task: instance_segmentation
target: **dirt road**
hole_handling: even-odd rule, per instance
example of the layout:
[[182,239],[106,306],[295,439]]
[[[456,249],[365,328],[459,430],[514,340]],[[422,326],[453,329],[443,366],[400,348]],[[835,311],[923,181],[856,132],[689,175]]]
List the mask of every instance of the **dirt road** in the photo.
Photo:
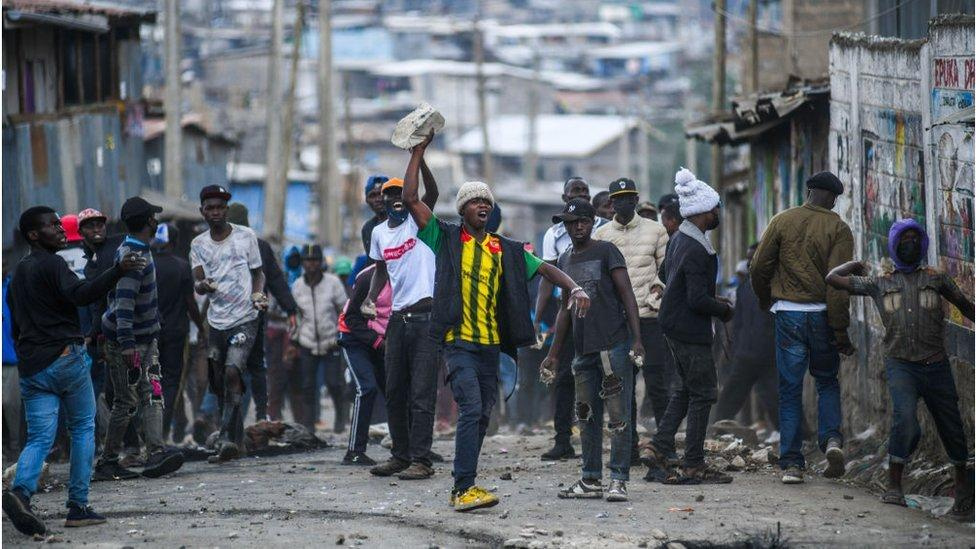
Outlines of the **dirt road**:
[[[634,469],[629,502],[612,504],[601,501],[557,500],[557,488],[576,479],[577,462],[543,463],[537,457],[549,442],[542,436],[521,437],[500,435],[486,440],[479,483],[498,492],[502,503],[494,508],[467,514],[456,513],[446,505],[451,484],[449,463],[436,464],[437,474],[432,480],[411,482],[371,477],[365,469],[340,466],[342,448],[270,458],[249,458],[220,466],[195,461],[167,479],[92,484],[91,501],[110,521],[105,526],[76,529],[64,529],[64,491],[40,494],[33,500],[54,535],[53,545],[193,547],[296,547],[350,545],[366,547],[474,547],[493,546],[554,547],[653,547],[674,540],[729,542],[780,531],[782,538],[796,546],[972,547],[974,526],[933,518],[920,511],[883,505],[876,496],[858,488],[816,477],[799,486],[782,486],[773,470],[736,474],[733,484],[721,486],[666,486],[642,482],[643,466]],[[5,518],[2,525],[3,543],[11,547],[36,546],[38,542],[22,537]],[[449,458],[454,453],[451,440],[436,441],[435,449]],[[370,446],[370,454],[377,459],[387,455],[379,446]],[[65,478],[67,467],[58,464],[53,474]]]

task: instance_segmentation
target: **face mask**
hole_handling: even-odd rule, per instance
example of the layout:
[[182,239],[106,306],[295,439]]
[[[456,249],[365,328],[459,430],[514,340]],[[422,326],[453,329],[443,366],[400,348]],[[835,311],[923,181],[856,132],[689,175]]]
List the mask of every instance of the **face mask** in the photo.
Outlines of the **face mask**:
[[896,253],[901,261],[908,265],[913,265],[919,263],[921,259],[921,243],[917,241],[901,240],[896,249]]
[[396,210],[389,205],[387,205],[386,210],[388,218],[393,221],[397,223],[401,223],[405,221],[409,215],[409,211],[405,207],[400,210]]

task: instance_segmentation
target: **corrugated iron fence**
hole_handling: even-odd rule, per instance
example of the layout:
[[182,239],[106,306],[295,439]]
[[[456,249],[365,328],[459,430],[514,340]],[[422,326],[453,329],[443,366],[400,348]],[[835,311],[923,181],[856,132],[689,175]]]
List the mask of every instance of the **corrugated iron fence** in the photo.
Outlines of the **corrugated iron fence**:
[[14,232],[20,212],[33,205],[46,204],[62,213],[74,213],[84,208],[94,207],[115,218],[124,199],[139,193],[145,168],[142,136],[124,134],[119,111],[112,106],[101,110],[52,116],[3,125],[2,187],[3,247],[7,249],[14,245]]

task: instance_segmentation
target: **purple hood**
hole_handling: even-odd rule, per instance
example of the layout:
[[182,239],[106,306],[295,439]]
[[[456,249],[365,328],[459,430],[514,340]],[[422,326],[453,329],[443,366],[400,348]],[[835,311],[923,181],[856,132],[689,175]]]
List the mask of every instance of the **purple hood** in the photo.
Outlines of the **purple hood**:
[[[888,248],[889,254],[894,263],[897,270],[906,273],[910,273],[918,269],[920,264],[927,256],[927,252],[929,244],[929,238],[924,228],[917,222],[913,219],[903,219],[895,222],[891,227],[888,234]],[[903,233],[909,230],[916,230],[921,236],[921,259],[918,263],[912,264],[906,264],[901,261],[896,252],[898,243]]]

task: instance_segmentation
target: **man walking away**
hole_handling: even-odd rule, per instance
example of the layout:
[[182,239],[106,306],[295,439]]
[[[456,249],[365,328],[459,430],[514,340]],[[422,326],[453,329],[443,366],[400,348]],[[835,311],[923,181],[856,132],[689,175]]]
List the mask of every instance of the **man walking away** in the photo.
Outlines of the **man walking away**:
[[[182,409],[176,411],[176,403],[184,368],[184,355],[191,319],[199,332],[203,334],[203,320],[194,297],[192,273],[189,262],[173,253],[179,238],[179,232],[174,224],[160,225],[153,243],[153,254],[156,272],[159,312],[161,327],[159,338],[159,361],[161,366],[164,403],[163,422],[163,440],[168,437],[172,428],[172,440],[177,443],[181,442],[185,433],[186,419]],[[174,429],[174,419],[179,422],[179,427]]]
[[847,292],[828,287],[824,279],[830,270],[852,259],[853,236],[849,227],[832,209],[838,196],[843,193],[843,185],[833,173],[821,172],[807,180],[806,203],[775,215],[764,232],[750,269],[752,284],[762,308],[776,314],[776,360],[779,377],[781,452],[779,464],[784,473],[782,480],[785,484],[803,483],[805,463],[802,447],[802,395],[804,374],[808,369],[814,378],[818,397],[818,447],[826,454],[828,465],[824,475],[829,478],[843,476],[845,469],[841,424],[842,418],[838,374],[840,363],[839,353],[851,355],[854,350],[848,337],[849,307]]
[[[575,385],[571,367],[574,349],[571,332],[566,334],[568,338],[562,349],[563,354],[557,362],[559,366],[553,384],[555,444],[551,449],[542,454],[541,459],[545,461],[572,459],[577,456],[571,442]],[[571,245],[571,239],[565,226],[561,222],[553,225],[546,232],[543,239],[542,259],[554,266],[558,259]],[[582,177],[574,176],[565,181],[562,197],[564,204],[576,198],[589,200],[589,186]],[[554,286],[544,277],[540,280],[535,311],[545,311],[553,294]],[[594,230],[608,221],[599,216],[593,226]],[[534,326],[537,334],[541,334],[540,318],[535,318]]]
[[232,224],[227,221],[228,203],[232,195],[219,185],[210,185],[200,191],[200,211],[210,229],[196,237],[191,243],[190,259],[197,294],[211,296],[206,318],[210,327],[208,346],[208,374],[211,390],[217,398],[220,415],[220,430],[217,443],[217,453],[208,460],[217,463],[239,457],[243,440],[243,415],[241,401],[244,388],[243,374],[252,347],[258,336],[258,313],[267,309],[268,301],[264,292],[265,280],[257,237],[250,228]]
[[365,317],[360,309],[369,292],[374,266],[369,266],[357,275],[352,297],[348,301],[339,319],[339,344],[356,387],[355,402],[353,408],[348,449],[342,461],[342,465],[376,465],[375,461],[366,455],[369,427],[377,395],[385,395],[384,338],[392,307],[392,290],[389,283],[381,290],[375,302],[376,316],[371,319]]
[[950,513],[954,518],[971,520],[973,511],[973,487],[971,473],[967,474],[968,449],[965,430],[959,410],[957,391],[944,345],[944,312],[941,297],[953,304],[970,321],[974,321],[974,304],[960,290],[951,276],[931,268],[923,267],[922,263],[927,254],[929,239],[923,227],[912,219],[903,219],[893,224],[888,235],[888,250],[896,268],[893,272],[867,277],[865,265],[857,262],[846,263],[832,270],[827,277],[827,283],[836,289],[872,297],[885,326],[884,346],[887,382],[893,408],[892,425],[888,445],[889,461],[888,488],[881,498],[884,503],[906,506],[902,484],[905,466],[916,448],[921,434],[916,414],[919,397],[925,402],[954,469],[954,487],[955,501]]
[[667,456],[675,453],[675,435],[681,423],[687,416],[686,447],[681,470],[670,473],[663,482],[673,484],[730,483],[732,477],[705,465],[704,442],[710,410],[717,392],[715,367],[711,352],[712,336],[712,316],[728,322],[735,312],[729,301],[716,297],[717,256],[706,233],[720,226],[720,202],[719,195],[687,169],[682,168],[675,176],[675,189],[679,197],[680,213],[685,219],[669,243],[663,271],[665,287],[659,319],[674,360],[680,383],[668,406],[657,432],[643,456],[651,469],[665,468]]
[[559,259],[558,266],[583,288],[592,299],[586,318],[574,318],[566,308],[570,302],[565,295],[557,317],[553,344],[540,369],[540,377],[553,379],[561,342],[570,328],[574,331],[575,356],[572,365],[576,389],[576,417],[582,428],[582,471],[580,480],[558,493],[559,498],[602,498],[603,409],[609,416],[607,427],[611,435],[610,468],[611,479],[607,492],[607,502],[622,502],[628,499],[626,484],[629,480],[632,428],[627,424],[634,419],[630,409],[633,405],[635,363],[640,364],[644,356],[638,307],[625,260],[620,250],[612,243],[590,238],[596,210],[586,200],[576,199],[569,202],[558,219],[567,227],[573,244]]
[[[386,400],[392,446],[390,459],[371,469],[370,473],[377,476],[395,475],[404,480],[422,480],[433,476],[431,449],[437,390],[438,355],[435,342],[429,337],[434,288],[435,262],[434,253],[419,241],[417,224],[404,203],[402,178],[392,178],[381,187],[388,220],[375,227],[371,236],[370,257],[377,266],[372,278],[369,297],[362,311],[372,317],[378,296],[388,280],[392,290],[392,312],[386,333]],[[423,201],[432,208],[439,194],[435,179],[423,161],[418,168],[422,174],[425,190]]]
[[[770,429],[778,431],[778,421],[779,415],[775,360],[775,316],[760,307],[747,271],[739,281],[736,290],[735,313],[732,322],[732,332],[731,373],[722,388],[714,412],[715,421],[734,418],[748,401],[752,389],[755,385],[759,391],[760,401],[768,416],[775,422]],[[747,260],[750,265],[758,244],[751,244],[747,252]]]
[[106,340],[105,347],[110,381],[113,388],[114,400],[102,456],[95,469],[95,480],[110,480],[131,476],[131,472],[120,465],[118,456],[131,421],[138,417],[148,456],[142,475],[152,479],[174,472],[183,465],[182,452],[166,452],[163,440],[163,411],[162,374],[159,362],[158,339],[160,331],[156,270],[149,243],[155,234],[158,223],[154,216],[163,210],[139,197],[132,197],[123,204],[120,217],[127,227],[126,238],[116,252],[116,263],[129,254],[138,254],[146,259],[146,266],[141,272],[130,272],[121,278],[108,296],[108,308],[101,320]]
[[583,315],[590,302],[586,293],[563,272],[526,251],[524,244],[485,231],[494,202],[489,186],[480,182],[467,182],[459,189],[455,203],[462,225],[441,222],[418,196],[418,173],[427,146],[433,137],[432,133],[426,140],[412,149],[404,184],[403,201],[419,230],[418,237],[437,257],[434,307],[429,336],[437,343],[444,343],[448,376],[459,412],[455,443],[454,482],[450,502],[456,511],[463,512],[496,505],[499,498],[475,484],[479,456],[498,392],[499,352],[514,358],[518,347],[532,344],[535,340],[528,296],[528,281],[538,273],[567,292],[570,305]]
[[18,358],[21,395],[28,427],[27,441],[18,459],[16,473],[10,490],[2,493],[2,508],[17,530],[26,535],[44,534],[47,528],[31,509],[30,500],[35,493],[44,461],[50,451],[58,426],[59,408],[65,411],[71,438],[71,455],[67,506],[69,510],[65,525],[69,527],[93,525],[107,522],[88,505],[88,494],[95,448],[94,431],[95,402],[89,372],[90,360],[84,348],[77,307],[88,305],[106,295],[125,273],[145,269],[146,259],[129,253],[116,265],[98,276],[80,280],[56,252],[66,245],[64,230],[55,211],[47,206],[35,206],[24,211],[19,220],[20,233],[30,245],[30,253],[18,262],[10,282],[7,303],[11,311],[12,333]]
[[[669,400],[673,366],[666,359],[668,353],[658,318],[658,313],[664,286],[657,274],[664,259],[669,236],[662,224],[635,214],[635,209],[639,201],[636,183],[632,179],[620,178],[610,183],[610,198],[615,213],[613,220],[595,231],[593,238],[610,242],[622,253],[626,261],[627,273],[637,300],[642,348],[648,351],[643,369],[646,398],[650,400],[656,425],[660,426]],[[638,437],[636,428],[637,416],[636,399],[631,405],[631,430],[632,460],[638,459],[637,451]]]
[[315,244],[305,244],[302,249],[304,271],[303,276],[296,280],[292,289],[298,308],[300,319],[293,338],[299,348],[299,361],[301,373],[304,415],[298,421],[311,433],[315,434],[315,424],[319,420],[320,400],[318,374],[319,368],[324,368],[327,389],[332,399],[335,409],[334,432],[341,433],[344,429],[346,411],[342,362],[338,349],[338,318],[347,298],[342,282],[334,275],[323,271],[323,255],[321,247]]

